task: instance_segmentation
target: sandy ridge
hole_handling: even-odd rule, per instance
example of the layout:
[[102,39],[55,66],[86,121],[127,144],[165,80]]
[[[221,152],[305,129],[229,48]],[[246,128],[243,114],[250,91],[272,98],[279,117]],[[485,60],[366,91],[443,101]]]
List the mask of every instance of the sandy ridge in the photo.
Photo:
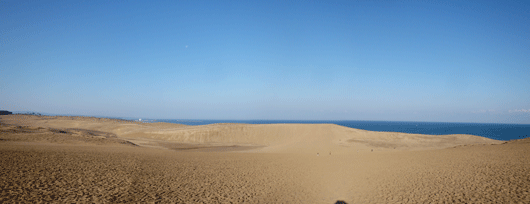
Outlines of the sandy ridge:
[[215,124],[196,126],[190,126],[166,123],[145,123],[132,121],[102,118],[84,117],[12,115],[13,116],[2,116],[2,122],[9,124],[39,127],[66,129],[84,129],[109,133],[127,141],[145,146],[162,148],[166,147],[171,143],[194,145],[262,147],[253,151],[260,152],[318,153],[331,152],[342,154],[375,149],[381,151],[441,149],[460,145],[479,144],[501,144],[501,141],[470,135],[430,135],[410,134],[391,132],[376,132],[344,127],[332,124]]
[[[327,203],[342,201],[349,203],[530,203],[530,138],[503,142],[465,135],[436,136],[373,132],[326,124],[314,125],[262,125],[216,124],[202,127],[167,124],[146,124],[129,121],[79,117],[68,117],[0,116],[0,202],[46,203]],[[131,145],[130,140],[143,143],[144,147]],[[268,144],[259,148],[246,143]],[[174,141],[193,141],[198,143],[183,143]],[[327,154],[329,149],[333,150],[332,155]]]

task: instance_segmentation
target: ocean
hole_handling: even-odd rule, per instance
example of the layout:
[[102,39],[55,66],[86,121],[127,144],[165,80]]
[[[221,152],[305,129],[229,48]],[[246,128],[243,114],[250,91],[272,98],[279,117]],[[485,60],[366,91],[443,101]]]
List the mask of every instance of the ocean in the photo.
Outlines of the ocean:
[[290,124],[294,123],[309,124],[335,124],[347,127],[373,131],[390,132],[396,132],[420,134],[438,135],[459,134],[467,134],[481,136],[493,139],[504,141],[529,137],[530,133],[530,125],[524,124],[505,124],[483,123],[458,123],[436,122],[407,122],[385,121],[366,121],[326,120],[185,120],[169,119],[149,120],[141,120],[147,122],[164,122],[191,125],[203,125],[219,123],[232,123],[255,124]]

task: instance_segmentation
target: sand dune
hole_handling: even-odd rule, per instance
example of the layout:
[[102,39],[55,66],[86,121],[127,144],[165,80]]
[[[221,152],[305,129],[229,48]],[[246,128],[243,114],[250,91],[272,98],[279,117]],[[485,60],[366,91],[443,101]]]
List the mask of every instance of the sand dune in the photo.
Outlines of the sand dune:
[[500,141],[469,135],[427,135],[381,132],[375,132],[349,128],[333,124],[259,124],[255,125],[245,124],[216,124],[197,126],[192,126],[164,123],[145,123],[110,119],[87,117],[46,117],[19,115],[3,116],[4,123],[39,127],[65,129],[84,129],[103,132],[115,135],[121,139],[140,145],[155,147],[167,147],[173,143],[200,146],[232,146],[255,147],[253,152],[274,152],[310,154],[330,152],[341,154],[375,149],[377,151],[439,149],[461,145],[476,144],[500,144]]
[[436,136],[373,132],[326,124],[309,125],[303,124],[248,125],[238,124],[218,124],[202,126],[190,126],[162,123],[151,124],[119,120],[81,117],[44,117],[15,115],[0,116],[0,202],[117,203],[145,202],[172,203],[332,203],[339,201],[352,203],[530,203],[530,139],[526,139],[503,142],[470,135]]

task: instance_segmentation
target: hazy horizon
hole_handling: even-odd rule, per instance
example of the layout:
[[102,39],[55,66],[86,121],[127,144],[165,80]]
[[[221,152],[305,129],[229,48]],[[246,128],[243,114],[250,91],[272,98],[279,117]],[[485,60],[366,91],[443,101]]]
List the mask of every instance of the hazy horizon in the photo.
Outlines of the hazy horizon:
[[238,121],[291,121],[309,121],[307,122],[316,121],[342,121],[365,122],[394,122],[398,123],[402,122],[407,123],[459,123],[482,124],[495,124],[518,125],[530,125],[525,123],[511,123],[479,122],[462,122],[454,121],[456,122],[438,121],[416,121],[394,120],[370,120],[338,119],[263,119],[255,118],[241,119],[207,118],[155,118],[132,116],[119,116],[97,115],[71,114],[60,114],[44,112],[30,111],[14,111],[8,110],[15,114],[39,114],[43,116],[77,116],[86,117],[107,118],[111,118],[131,120],[138,120],[150,122],[170,120],[179,121]]
[[281,1],[245,2],[194,1],[190,2],[162,1],[109,2],[105,1],[43,1],[39,2],[1,1],[0,6],[0,109],[11,111],[30,111],[57,114],[163,119],[278,120],[351,120],[530,124],[530,1],[488,1],[466,2],[453,1],[407,2],[380,1],[370,2],[285,2]]

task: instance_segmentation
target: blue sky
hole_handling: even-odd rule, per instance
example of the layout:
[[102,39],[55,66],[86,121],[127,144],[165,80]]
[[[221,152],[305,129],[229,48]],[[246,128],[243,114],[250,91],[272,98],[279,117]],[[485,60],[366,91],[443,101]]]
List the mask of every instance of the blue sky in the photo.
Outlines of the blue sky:
[[293,1],[155,1],[8,1],[0,1],[0,109],[66,114],[178,119],[279,119],[420,121],[510,123],[530,123],[530,3],[526,1],[319,1],[315,2]]

